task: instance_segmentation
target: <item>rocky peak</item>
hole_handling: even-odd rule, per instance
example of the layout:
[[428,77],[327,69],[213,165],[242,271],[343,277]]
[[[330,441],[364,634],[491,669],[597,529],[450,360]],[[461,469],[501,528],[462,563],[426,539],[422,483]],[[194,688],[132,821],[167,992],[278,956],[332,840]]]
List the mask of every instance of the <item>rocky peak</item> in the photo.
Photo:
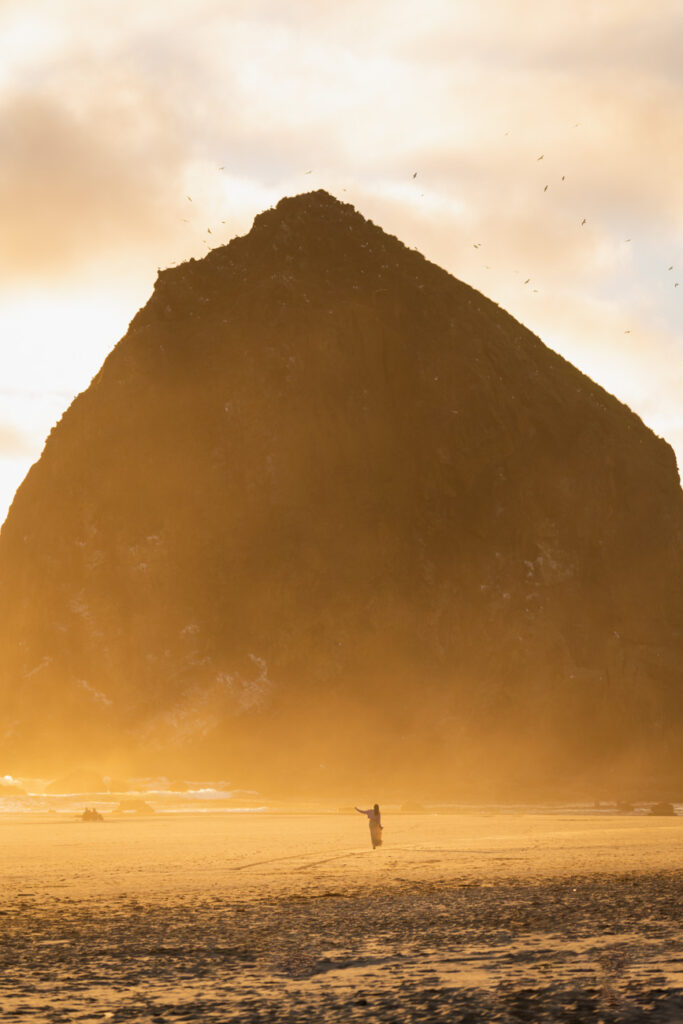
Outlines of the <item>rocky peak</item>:
[[85,393],[72,404],[21,487],[0,535],[0,701],[9,771],[66,770],[87,758],[101,773],[206,771],[251,787],[278,785],[335,791],[361,781],[406,794],[530,795],[541,776],[548,791],[682,778],[680,665],[683,661],[683,500],[672,450],[621,403],[556,354],[506,312],[323,191],[287,198],[257,217],[250,233],[159,276],[152,295]]

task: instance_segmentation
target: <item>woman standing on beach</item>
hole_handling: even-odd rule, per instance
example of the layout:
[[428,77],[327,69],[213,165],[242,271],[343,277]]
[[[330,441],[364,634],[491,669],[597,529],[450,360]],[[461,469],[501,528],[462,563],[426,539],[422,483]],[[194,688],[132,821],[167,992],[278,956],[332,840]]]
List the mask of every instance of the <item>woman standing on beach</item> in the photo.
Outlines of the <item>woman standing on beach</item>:
[[382,833],[383,827],[381,824],[381,819],[379,805],[375,804],[372,809],[366,810],[362,810],[356,806],[355,810],[367,816],[369,820],[369,825],[371,838],[373,849],[382,845]]

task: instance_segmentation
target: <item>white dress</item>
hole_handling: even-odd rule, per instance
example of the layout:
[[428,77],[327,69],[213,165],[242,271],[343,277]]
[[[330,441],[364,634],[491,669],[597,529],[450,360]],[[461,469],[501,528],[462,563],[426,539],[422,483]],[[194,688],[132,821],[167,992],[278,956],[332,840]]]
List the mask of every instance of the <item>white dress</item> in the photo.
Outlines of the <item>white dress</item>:
[[371,838],[373,849],[382,845],[382,835],[381,814],[375,813],[374,809],[363,810],[357,807],[354,807],[358,812],[367,816],[369,820],[369,825]]

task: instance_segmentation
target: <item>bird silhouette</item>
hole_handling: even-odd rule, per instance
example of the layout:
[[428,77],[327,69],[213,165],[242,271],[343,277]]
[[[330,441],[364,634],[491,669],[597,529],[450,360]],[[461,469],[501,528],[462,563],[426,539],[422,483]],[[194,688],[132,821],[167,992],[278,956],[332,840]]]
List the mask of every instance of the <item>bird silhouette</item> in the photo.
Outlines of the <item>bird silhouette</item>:
[[624,333],[625,334],[630,334],[631,332],[630,328],[629,330],[625,330]]
[[418,172],[417,171],[413,173],[412,178],[415,179],[417,175]]
[[585,225],[586,221],[586,219],[584,218],[581,223],[581,226]]
[[212,233],[212,230],[209,228],[207,228],[207,232],[210,233]]
[[191,199],[193,198],[188,195],[185,197],[189,200],[188,201],[192,202],[193,200]]
[[673,265],[672,265],[668,267],[668,269],[670,272],[673,268]]
[[543,154],[537,157],[537,161],[543,160],[544,156]]
[[562,181],[564,181],[566,176],[564,175],[562,175],[561,178]]
[[679,286],[679,282],[676,282],[674,285],[675,289],[676,288]]
[[312,173],[312,168],[311,170],[308,170],[304,173],[307,175]]
[[625,239],[626,244],[631,242],[631,238],[629,238]]
[[546,192],[548,190],[548,186],[546,183],[546,186],[545,186],[543,191]]
[[524,283],[525,285],[529,283],[530,282],[530,278],[529,278],[524,281]]

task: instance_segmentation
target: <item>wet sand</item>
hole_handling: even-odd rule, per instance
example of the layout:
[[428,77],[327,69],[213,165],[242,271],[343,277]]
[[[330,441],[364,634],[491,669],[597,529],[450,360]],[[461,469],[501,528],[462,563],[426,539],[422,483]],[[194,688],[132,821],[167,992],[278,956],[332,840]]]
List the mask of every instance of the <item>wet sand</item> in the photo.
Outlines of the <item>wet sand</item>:
[[0,818],[0,1019],[10,1021],[262,1021],[419,1021],[580,1022],[683,1021],[683,818],[591,817],[515,815],[385,816],[385,846],[372,852],[366,822],[359,815],[222,815],[125,817],[92,824],[58,818]]

